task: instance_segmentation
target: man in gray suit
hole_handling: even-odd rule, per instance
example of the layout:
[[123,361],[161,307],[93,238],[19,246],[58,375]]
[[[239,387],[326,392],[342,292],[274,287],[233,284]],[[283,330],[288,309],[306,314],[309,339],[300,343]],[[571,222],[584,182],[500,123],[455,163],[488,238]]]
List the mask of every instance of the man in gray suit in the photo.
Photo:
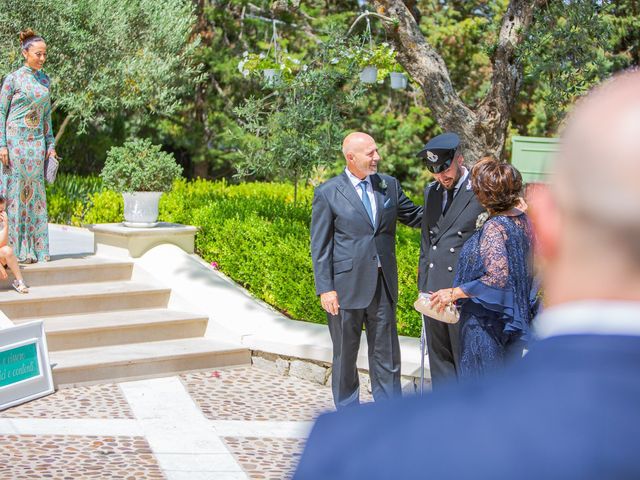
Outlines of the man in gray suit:
[[359,403],[359,382],[356,363],[363,324],[366,328],[370,374],[373,396],[376,401],[401,394],[400,379],[400,355],[395,312],[398,293],[397,265],[395,251],[395,236],[397,219],[410,226],[418,226],[422,218],[422,208],[412,203],[405,195],[395,178],[377,173],[380,158],[375,141],[371,136],[359,132],[348,135],[343,141],[343,152],[347,164],[344,172],[316,188],[312,205],[311,248],[317,293],[326,312],[333,346],[332,390],[336,407],[340,408]]
[[[472,189],[468,170],[464,167],[459,138],[455,133],[445,133],[431,139],[418,155],[425,160],[427,169],[433,174],[435,181],[428,185],[424,193],[424,210],[418,280],[419,291],[428,293],[452,286],[461,248],[467,239],[474,233],[478,216],[484,212]],[[432,384],[436,386],[456,377],[456,371],[459,360],[459,325],[443,323],[426,317],[426,333]]]

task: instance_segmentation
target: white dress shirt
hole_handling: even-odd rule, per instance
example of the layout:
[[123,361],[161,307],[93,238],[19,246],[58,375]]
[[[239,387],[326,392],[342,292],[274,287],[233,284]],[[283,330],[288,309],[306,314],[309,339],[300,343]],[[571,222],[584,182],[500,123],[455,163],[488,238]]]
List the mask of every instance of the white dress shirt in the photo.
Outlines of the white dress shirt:
[[586,300],[564,304],[546,309],[533,321],[535,336],[542,339],[554,336],[587,334],[606,335],[640,336],[640,302],[625,301]]
[[376,220],[377,207],[373,190],[372,183],[370,176],[365,177],[363,180],[360,179],[351,173],[348,168],[345,168],[345,171],[348,177],[355,189],[360,199],[362,200],[362,189],[358,185],[363,181],[367,181],[366,190],[368,196],[370,201],[373,217]]

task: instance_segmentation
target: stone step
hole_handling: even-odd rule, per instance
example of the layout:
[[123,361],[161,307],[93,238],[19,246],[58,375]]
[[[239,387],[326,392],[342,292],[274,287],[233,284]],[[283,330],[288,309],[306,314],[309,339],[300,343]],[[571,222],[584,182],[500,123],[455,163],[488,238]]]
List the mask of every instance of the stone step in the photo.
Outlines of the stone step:
[[[96,312],[74,315],[63,315],[44,318],[44,323],[49,351],[53,351],[142,342],[195,337],[202,337],[206,330],[208,320],[206,316],[180,311],[164,309],[137,309],[106,312]],[[15,323],[20,323],[26,320],[21,320]]]
[[110,381],[175,374],[184,371],[250,364],[250,351],[246,348],[215,340],[202,338],[181,339],[68,350],[50,352],[50,361],[54,366],[53,373],[55,382],[58,386],[102,381],[106,380]]
[[32,287],[27,295],[12,291],[0,292],[0,310],[13,321],[24,319],[37,319],[51,316],[137,309],[162,308],[167,306],[170,294],[170,289],[132,281],[118,281],[114,282],[103,282]]
[[[134,263],[126,261],[119,261],[90,256],[78,258],[64,258],[47,262],[41,262],[33,264],[20,265],[25,282],[29,287],[69,284],[100,281],[105,282],[130,280]],[[0,281],[0,291],[11,289],[11,283],[14,279],[13,274],[9,273],[8,278]]]

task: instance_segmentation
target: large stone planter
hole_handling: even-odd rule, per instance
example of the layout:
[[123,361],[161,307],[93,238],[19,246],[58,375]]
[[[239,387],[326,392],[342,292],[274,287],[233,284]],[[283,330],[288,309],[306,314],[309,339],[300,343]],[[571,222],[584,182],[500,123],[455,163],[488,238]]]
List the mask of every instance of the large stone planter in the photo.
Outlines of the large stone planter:
[[128,227],[143,228],[149,228],[157,226],[159,200],[163,192],[136,192],[132,193],[123,193],[124,203],[124,214],[125,220],[123,224]]

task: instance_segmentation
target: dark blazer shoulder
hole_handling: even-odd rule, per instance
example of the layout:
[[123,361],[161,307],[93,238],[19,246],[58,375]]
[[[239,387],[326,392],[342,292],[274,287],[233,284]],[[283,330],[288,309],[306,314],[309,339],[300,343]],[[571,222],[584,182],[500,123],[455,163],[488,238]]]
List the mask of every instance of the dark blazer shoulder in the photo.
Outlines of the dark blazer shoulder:
[[346,178],[346,174],[344,172],[335,176],[316,186],[314,189],[315,192],[321,193],[331,189],[335,188],[339,185],[343,184]]

